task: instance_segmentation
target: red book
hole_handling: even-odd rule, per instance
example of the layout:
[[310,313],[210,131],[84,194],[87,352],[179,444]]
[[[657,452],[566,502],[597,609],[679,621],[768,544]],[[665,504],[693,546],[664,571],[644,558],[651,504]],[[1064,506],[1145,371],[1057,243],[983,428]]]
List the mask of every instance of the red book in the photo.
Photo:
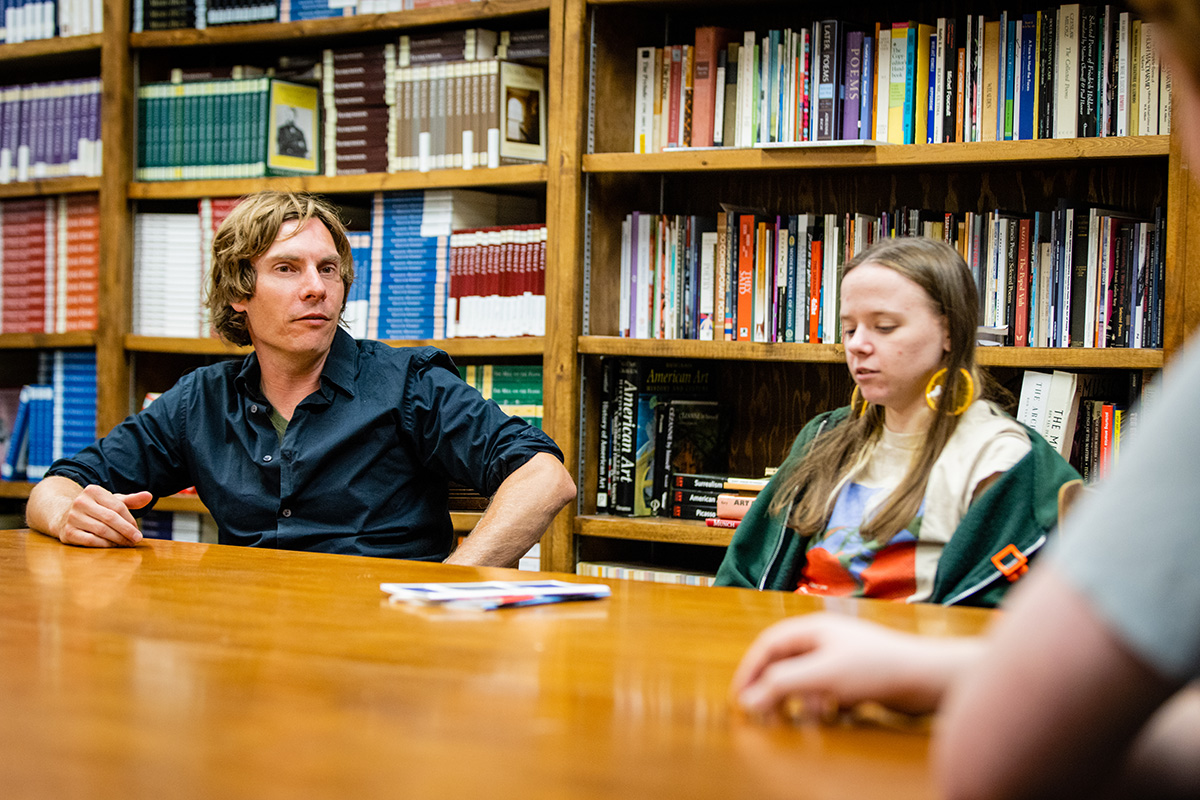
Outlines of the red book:
[[681,103],[683,82],[683,45],[673,45],[668,48],[670,55],[670,64],[668,96],[669,100],[669,113],[667,117],[667,147],[677,147],[680,143],[680,115],[682,111]]
[[1114,406],[1110,403],[1104,403],[1102,407],[1100,438],[1100,455],[1098,467],[1100,476],[1103,480],[1110,470],[1113,449],[1114,413]]
[[710,518],[705,520],[706,525],[710,527],[729,528],[737,528],[741,520],[739,519]]
[[693,84],[693,118],[691,132],[691,145],[698,147],[708,147],[713,145],[715,105],[717,101],[724,102],[724,85],[718,90],[716,80],[719,54],[733,37],[734,32],[728,29],[714,26],[701,26],[695,30]]
[[751,340],[751,328],[753,320],[753,296],[756,225],[755,214],[740,214],[739,219],[739,242],[737,280],[737,304],[736,341],[747,341]]
[[810,266],[809,325],[809,335],[808,342],[817,343],[821,341],[819,336],[820,324],[820,307],[823,248],[820,240],[814,239],[811,247]]
[[1014,320],[1014,329],[1013,346],[1022,347],[1028,346],[1028,330],[1029,312],[1028,301],[1030,277],[1030,241],[1032,221],[1028,218],[1019,220],[1016,289]]

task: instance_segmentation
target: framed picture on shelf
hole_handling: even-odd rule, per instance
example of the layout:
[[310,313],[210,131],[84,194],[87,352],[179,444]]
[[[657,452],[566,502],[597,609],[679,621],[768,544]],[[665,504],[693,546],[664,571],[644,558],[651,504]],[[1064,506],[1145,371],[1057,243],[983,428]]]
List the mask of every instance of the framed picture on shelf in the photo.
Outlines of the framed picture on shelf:
[[318,89],[314,86],[272,79],[269,97],[269,116],[267,130],[267,169],[270,174],[319,174],[320,147],[318,119]]

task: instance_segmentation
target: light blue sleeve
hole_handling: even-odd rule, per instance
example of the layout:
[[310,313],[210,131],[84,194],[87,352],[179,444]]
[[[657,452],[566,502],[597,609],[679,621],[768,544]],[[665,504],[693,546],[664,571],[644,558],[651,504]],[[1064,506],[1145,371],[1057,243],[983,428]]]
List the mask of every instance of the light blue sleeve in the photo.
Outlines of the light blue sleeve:
[[1140,414],[1139,427],[1122,447],[1119,464],[1080,504],[1064,526],[1060,543],[1052,557],[1059,572],[1086,597],[1119,638],[1162,676],[1184,682],[1200,677],[1200,467],[1200,418],[1194,408],[1200,393],[1200,338],[1166,369],[1160,393]]

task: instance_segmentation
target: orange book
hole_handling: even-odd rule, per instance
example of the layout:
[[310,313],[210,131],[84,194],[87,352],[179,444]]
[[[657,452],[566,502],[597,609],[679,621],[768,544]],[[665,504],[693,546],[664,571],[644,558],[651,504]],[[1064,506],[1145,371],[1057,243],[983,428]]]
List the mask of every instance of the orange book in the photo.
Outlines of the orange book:
[[735,33],[731,30],[714,26],[700,26],[695,30],[691,145],[697,147],[709,147],[713,145],[715,106],[716,101],[724,102],[724,85],[718,94],[716,81],[719,54],[723,51]]
[[721,493],[717,498],[717,517],[723,519],[733,519],[740,520],[744,517],[755,499],[754,496]]

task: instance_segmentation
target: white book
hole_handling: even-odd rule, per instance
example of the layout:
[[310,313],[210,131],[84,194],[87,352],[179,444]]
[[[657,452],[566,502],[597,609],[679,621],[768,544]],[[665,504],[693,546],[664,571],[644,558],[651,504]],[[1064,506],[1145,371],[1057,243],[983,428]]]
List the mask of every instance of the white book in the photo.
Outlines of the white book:
[[1160,68],[1159,97],[1158,107],[1159,111],[1158,130],[1159,135],[1168,135],[1171,131],[1172,97],[1172,77],[1170,72],[1161,66],[1161,61],[1159,61]]
[[1043,435],[1048,402],[1051,377],[1049,373],[1031,370],[1024,370],[1017,414],[1017,420]]
[[745,147],[754,146],[754,134],[752,126],[754,114],[754,103],[756,99],[753,95],[755,58],[755,32],[750,30],[745,32],[742,46],[739,56],[739,75],[737,89],[737,106],[738,112],[736,146]]
[[653,104],[655,83],[654,66],[655,60],[653,47],[638,47],[637,53],[635,84],[634,130],[633,153],[650,153],[653,134]]
[[1080,4],[1062,4],[1058,12],[1055,76],[1056,89],[1054,115],[1055,131],[1054,138],[1073,138],[1077,136],[1079,91],[1078,81],[1079,71],[1079,59],[1078,46],[1080,26]]
[[1156,25],[1143,21],[1140,53],[1138,54],[1140,83],[1138,93],[1139,135],[1156,135],[1158,131],[1159,112],[1158,107],[1159,66],[1157,54],[1154,50],[1154,37],[1156,33]]
[[714,101],[713,128],[713,142],[715,146],[726,146],[730,143],[723,142],[724,128],[726,66],[716,66],[715,85],[716,89]]
[[1065,459],[1069,457],[1074,435],[1080,398],[1080,391],[1077,374],[1056,370],[1052,374],[1048,395],[1043,436]]
[[621,336],[629,337],[629,317],[631,282],[632,278],[631,271],[634,244],[632,236],[633,215],[626,215],[622,225],[622,235],[620,273],[620,292],[618,318],[618,331]]
[[1116,131],[1118,136],[1128,136],[1130,132],[1129,82],[1130,78],[1130,16],[1128,12],[1121,12],[1119,17],[1116,46],[1117,70],[1117,88]]
[[840,273],[841,230],[838,224],[838,214],[826,214],[825,218],[822,274],[823,298],[821,313],[823,336],[821,340],[825,343],[834,343],[840,341],[838,313],[838,290]]
[[1098,209],[1092,208],[1089,212],[1087,279],[1085,301],[1084,347],[1091,348],[1096,347],[1096,335],[1100,278],[1101,221],[1104,217]]
[[877,52],[875,60],[876,70],[876,88],[874,106],[875,128],[873,134],[873,138],[878,141],[888,141],[888,104],[890,92],[891,40],[891,29],[881,26],[878,37]]
[[1048,347],[1049,343],[1050,288],[1053,260],[1051,243],[1040,243],[1040,256],[1037,319],[1037,344],[1030,346]]
[[700,273],[698,305],[699,313],[697,323],[699,340],[712,340],[715,324],[714,313],[714,288],[716,263],[717,231],[706,231],[700,235]]
[[638,217],[638,227],[636,233],[637,249],[636,253],[637,265],[637,293],[633,298],[636,304],[633,314],[635,324],[633,338],[651,338],[650,321],[650,308],[652,272],[650,262],[650,256],[652,248],[651,237],[651,215],[643,214]]

